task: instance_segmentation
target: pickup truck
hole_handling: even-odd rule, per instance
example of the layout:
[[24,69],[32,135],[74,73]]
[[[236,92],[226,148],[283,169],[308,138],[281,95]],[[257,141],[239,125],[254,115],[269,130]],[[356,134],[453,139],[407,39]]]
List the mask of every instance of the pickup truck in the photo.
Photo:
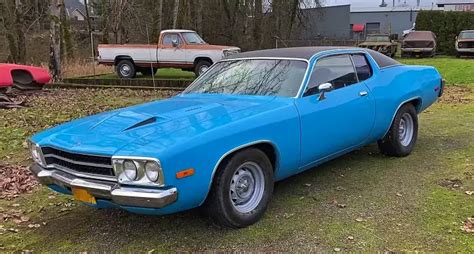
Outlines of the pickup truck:
[[114,44],[98,44],[98,51],[99,55],[98,60],[99,64],[115,66],[115,70],[120,78],[134,78],[139,71],[144,75],[150,75],[155,74],[158,68],[177,68],[189,71],[194,71],[197,76],[201,75],[214,63],[226,57],[240,52],[240,48],[236,47],[226,46],[211,45],[205,42],[195,31],[189,30],[165,30],[160,33],[159,40],[157,45],[136,44],[126,44],[122,45]]

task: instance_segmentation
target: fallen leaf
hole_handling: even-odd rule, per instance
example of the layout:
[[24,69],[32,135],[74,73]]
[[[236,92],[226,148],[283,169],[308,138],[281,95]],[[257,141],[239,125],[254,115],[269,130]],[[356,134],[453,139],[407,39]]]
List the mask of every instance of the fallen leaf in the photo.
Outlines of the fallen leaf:
[[354,237],[352,236],[348,236],[347,239],[350,240],[354,240]]
[[466,191],[465,194],[470,195],[474,195],[474,191]]
[[474,233],[474,217],[471,217],[466,220],[464,224],[461,228],[462,231],[468,233]]
[[355,220],[358,222],[362,222],[365,220],[362,218],[356,218]]
[[335,253],[336,252],[340,252],[342,250],[339,248],[334,248]]

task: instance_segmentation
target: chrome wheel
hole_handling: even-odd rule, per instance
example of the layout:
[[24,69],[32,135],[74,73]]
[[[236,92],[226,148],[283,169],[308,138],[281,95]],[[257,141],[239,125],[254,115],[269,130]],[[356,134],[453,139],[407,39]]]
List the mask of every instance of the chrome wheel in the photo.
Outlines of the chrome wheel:
[[131,67],[129,65],[123,64],[122,66],[121,64],[120,71],[121,75],[125,77],[126,77],[130,76],[131,72]]
[[406,114],[403,114],[399,124],[399,137],[400,143],[404,146],[408,146],[411,142],[413,138],[414,130],[414,122],[412,116],[408,113],[404,113]]
[[265,180],[263,172],[261,167],[257,164],[253,162],[246,162],[237,168],[231,180],[230,187],[230,193],[229,193],[232,205],[238,212],[243,213],[248,213],[252,211],[257,208],[261,201],[265,190]]
[[209,66],[203,65],[199,68],[199,75],[201,75],[206,72],[209,68]]

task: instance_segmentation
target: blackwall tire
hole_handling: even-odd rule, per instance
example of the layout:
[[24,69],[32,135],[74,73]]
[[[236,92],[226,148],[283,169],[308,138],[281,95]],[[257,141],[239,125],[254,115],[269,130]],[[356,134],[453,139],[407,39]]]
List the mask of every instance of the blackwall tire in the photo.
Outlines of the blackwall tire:
[[130,79],[135,78],[136,74],[136,68],[134,64],[131,61],[127,60],[122,60],[116,65],[116,69],[117,75],[121,78],[126,79]]
[[259,221],[265,212],[272,196],[274,184],[272,164],[263,151],[253,148],[249,148],[237,153],[220,165],[213,180],[212,186],[203,208],[206,213],[213,221],[217,225],[230,228],[243,228],[251,225]]
[[212,65],[212,63],[206,60],[200,60],[196,65],[194,69],[194,70],[196,77],[198,77],[206,72]]
[[388,132],[383,139],[378,141],[378,146],[381,152],[386,155],[390,156],[399,157],[404,157],[409,155],[413,150],[417,140],[418,132],[418,120],[417,113],[415,108],[412,103],[407,103],[401,107],[398,111]]

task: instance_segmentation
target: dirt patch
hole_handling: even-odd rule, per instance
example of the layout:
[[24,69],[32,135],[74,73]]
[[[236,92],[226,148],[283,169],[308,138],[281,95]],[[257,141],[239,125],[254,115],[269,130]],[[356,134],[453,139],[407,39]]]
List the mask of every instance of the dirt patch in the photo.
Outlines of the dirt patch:
[[474,102],[474,99],[469,97],[472,92],[472,89],[468,87],[456,86],[452,85],[445,87],[444,95],[440,98],[440,102],[450,104],[469,104]]
[[461,188],[462,184],[462,181],[459,179],[442,179],[444,180],[440,180],[438,183],[440,186],[451,189],[457,189]]
[[0,165],[0,199],[5,199],[9,200],[14,198],[18,196],[19,194],[31,192],[38,183],[34,177],[26,167],[18,166],[4,165]]

